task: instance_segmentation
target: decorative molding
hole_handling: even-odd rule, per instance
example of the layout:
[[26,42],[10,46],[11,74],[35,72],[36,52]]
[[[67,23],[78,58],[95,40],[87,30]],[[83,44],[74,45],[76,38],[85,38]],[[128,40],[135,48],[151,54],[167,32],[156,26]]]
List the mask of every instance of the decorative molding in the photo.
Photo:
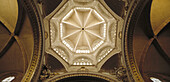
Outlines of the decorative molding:
[[125,62],[128,76],[129,80],[129,81],[144,82],[144,81],[140,73],[137,65],[136,64],[136,63],[133,52],[133,42],[132,44],[133,38],[133,32],[137,21],[139,16],[140,16],[141,12],[146,4],[149,0],[133,0],[129,6],[129,10],[128,10],[124,25],[124,32],[122,40],[123,46],[122,44],[124,61]]
[[113,76],[116,76],[116,80],[117,79],[120,81],[127,82],[128,80],[127,73],[126,72],[126,68],[125,68],[122,66],[118,67],[114,67],[116,68],[108,70],[102,69],[100,71],[100,73],[108,73]]
[[73,65],[80,65],[84,66],[89,65],[93,65],[92,60],[89,59],[85,57],[80,57],[82,58],[78,58],[73,61]]
[[98,63],[99,62],[104,58],[113,50],[112,47],[108,47],[110,46],[103,48],[102,48],[98,54],[97,59]]
[[116,69],[115,74],[118,80],[122,80],[124,82],[128,82],[127,74],[126,73],[126,69],[123,67],[118,67],[120,68]]
[[67,62],[69,61],[69,57],[67,51],[66,51],[61,47],[56,47],[52,49],[63,59]]
[[65,78],[79,76],[87,76],[99,78],[103,79],[109,82],[114,82],[118,81],[104,76],[90,73],[72,73],[74,74],[69,74],[65,75],[55,78],[54,78],[48,81],[55,82]]
[[41,21],[39,14],[39,11],[38,11],[34,2],[34,0],[21,0],[21,2],[24,8],[27,12],[30,19],[34,35],[34,49],[31,61],[25,74],[23,78],[22,79],[23,82],[29,82],[34,80],[34,81],[38,79],[34,79],[32,78],[37,78],[38,74],[39,76],[39,70],[41,69],[41,65],[40,67],[43,51],[43,31]]
[[43,80],[51,78],[55,76],[55,75],[59,75],[59,73],[55,72],[51,72],[48,68],[47,66],[43,65],[40,76],[39,75],[40,80]]

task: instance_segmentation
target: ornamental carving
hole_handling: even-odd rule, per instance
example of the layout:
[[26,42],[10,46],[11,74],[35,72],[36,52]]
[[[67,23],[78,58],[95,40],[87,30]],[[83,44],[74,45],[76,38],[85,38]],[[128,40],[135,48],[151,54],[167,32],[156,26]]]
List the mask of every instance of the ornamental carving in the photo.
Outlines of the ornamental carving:
[[[120,22],[121,24],[121,18],[118,17],[114,12],[110,13],[99,1],[93,0],[95,1],[84,2],[78,3],[73,0],[69,0],[60,8],[56,8],[51,14],[44,19],[45,26],[45,30],[47,31],[49,36],[46,40],[46,46],[48,46],[46,49],[46,53],[48,53],[52,55],[61,61],[64,60],[65,63],[63,63],[67,70],[70,71],[75,71],[79,69],[83,66],[89,66],[91,67],[86,67],[87,69],[90,68],[89,70],[99,70],[102,64],[97,64],[99,63],[109,55],[113,55],[119,52],[121,48],[116,48],[116,45],[120,45],[120,41],[116,43],[117,39],[118,24]],[[108,47],[109,45],[109,49],[104,49]],[[96,66],[96,65],[100,65],[100,66]],[[76,66],[80,66],[79,68]],[[61,58],[62,60],[59,59]]]

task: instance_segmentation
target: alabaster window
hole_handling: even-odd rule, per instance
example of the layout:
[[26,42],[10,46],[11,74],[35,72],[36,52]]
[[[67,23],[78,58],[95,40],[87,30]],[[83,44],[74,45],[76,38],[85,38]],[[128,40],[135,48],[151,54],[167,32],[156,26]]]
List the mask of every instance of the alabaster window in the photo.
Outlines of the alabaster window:
[[2,82],[12,82],[13,79],[14,81],[15,77],[13,76],[9,76],[11,77],[8,77],[2,80]]
[[163,82],[157,78],[153,77],[150,77],[150,79],[154,82]]

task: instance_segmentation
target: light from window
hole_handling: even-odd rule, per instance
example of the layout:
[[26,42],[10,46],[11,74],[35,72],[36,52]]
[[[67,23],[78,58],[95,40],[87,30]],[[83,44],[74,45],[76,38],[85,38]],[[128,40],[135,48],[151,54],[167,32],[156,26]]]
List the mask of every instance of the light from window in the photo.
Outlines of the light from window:
[[163,82],[157,78],[153,77],[150,77],[150,79],[154,82]]
[[2,82],[10,82],[16,78],[13,76],[9,76],[11,77],[8,77],[2,80]]

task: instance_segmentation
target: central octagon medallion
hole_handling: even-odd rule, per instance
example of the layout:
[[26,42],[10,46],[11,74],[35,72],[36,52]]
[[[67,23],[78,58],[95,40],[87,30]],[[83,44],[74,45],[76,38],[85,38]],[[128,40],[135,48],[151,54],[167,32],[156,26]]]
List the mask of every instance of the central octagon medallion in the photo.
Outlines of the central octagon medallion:
[[89,53],[94,51],[100,46],[103,44],[106,36],[106,24],[104,19],[98,14],[96,10],[89,8],[81,7],[78,7],[71,9],[61,21],[60,26],[60,36],[63,43],[64,44],[72,51],[76,53]]
[[45,41],[46,49],[45,48],[46,52],[47,53],[53,56],[57,59],[62,62],[62,63],[68,71],[75,71],[81,68],[82,66],[88,68],[88,70],[93,71],[99,70],[106,60],[115,54],[120,52],[121,48],[117,46],[121,46],[121,40],[117,36],[119,32],[120,34],[121,25],[123,23],[121,18],[113,12],[108,12],[109,8],[105,7],[97,0],[92,0],[85,2],[82,1],[84,0],[69,0],[65,2],[64,1],[62,6],[57,7],[53,12],[44,19],[45,29],[46,32],[48,36]]

